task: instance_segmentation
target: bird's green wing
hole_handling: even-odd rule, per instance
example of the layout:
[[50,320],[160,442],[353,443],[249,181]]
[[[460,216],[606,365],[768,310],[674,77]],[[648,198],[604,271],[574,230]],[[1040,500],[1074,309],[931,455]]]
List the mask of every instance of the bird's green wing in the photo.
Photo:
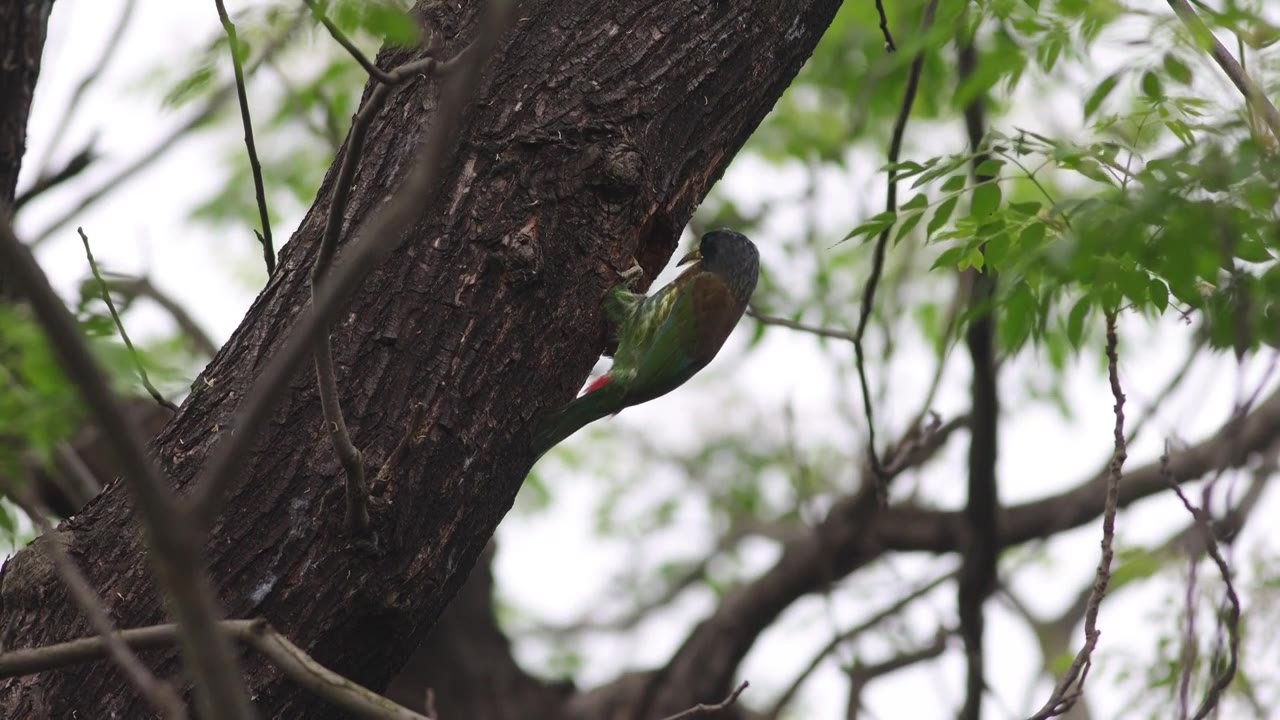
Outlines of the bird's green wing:
[[708,338],[703,337],[708,329],[716,333],[714,318],[709,329],[705,311],[719,304],[715,299],[728,291],[714,275],[703,273],[693,277],[664,300],[664,306],[654,308],[651,336],[635,348],[634,373],[627,395],[628,404],[643,402],[661,396],[680,386],[705,366],[715,354],[723,339],[716,340],[713,347],[708,347]]

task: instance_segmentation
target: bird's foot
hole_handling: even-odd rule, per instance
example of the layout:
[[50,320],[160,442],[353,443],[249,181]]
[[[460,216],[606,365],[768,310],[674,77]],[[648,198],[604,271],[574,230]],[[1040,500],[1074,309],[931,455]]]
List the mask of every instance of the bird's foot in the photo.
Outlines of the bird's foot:
[[620,277],[624,285],[631,289],[637,289],[638,282],[643,280],[644,276],[644,271],[640,264],[633,257],[631,266],[626,270],[620,273]]

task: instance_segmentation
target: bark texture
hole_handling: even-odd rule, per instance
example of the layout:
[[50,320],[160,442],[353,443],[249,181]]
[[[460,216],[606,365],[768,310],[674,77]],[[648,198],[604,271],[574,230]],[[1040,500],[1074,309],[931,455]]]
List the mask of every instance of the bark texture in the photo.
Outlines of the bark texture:
[[[15,196],[17,179],[26,147],[27,123],[41,62],[49,16],[54,0],[0,0],[0,208],[11,206]],[[8,209],[0,209],[0,217],[9,215]]]
[[[487,65],[455,150],[442,172],[442,192],[390,258],[372,272],[332,335],[347,422],[373,474],[407,431],[414,439],[403,462],[375,492],[376,546],[353,545],[343,533],[341,473],[324,431],[310,366],[299,371],[259,443],[206,549],[221,603],[231,617],[263,616],[322,663],[372,688],[381,689],[409,657],[461,584],[513,500],[532,460],[526,448],[533,413],[571,398],[605,342],[600,299],[635,256],[651,278],[668,260],[689,215],[807,58],[840,4],[835,0],[635,3],[628,0],[551,0],[522,4],[517,21]],[[336,165],[282,256],[282,264],[229,342],[196,381],[191,397],[155,441],[154,452],[176,485],[187,487],[222,434],[236,432],[234,413],[256,371],[278,346],[307,298],[307,273],[324,225]],[[117,481],[60,531],[122,628],[165,620],[129,499]],[[146,711],[110,664],[98,663],[0,684],[0,717],[144,717]],[[349,229],[366,221],[407,172],[417,129],[438,103],[438,83],[420,79],[396,90],[373,125],[346,215]],[[35,646],[88,634],[36,545],[12,557],[0,575],[0,643],[9,648]],[[339,713],[300,691],[252,655],[245,660],[251,689],[264,717],[340,718]],[[446,38],[446,54],[462,48],[477,28],[475,0],[424,3],[425,24]],[[378,60],[387,69],[416,55],[413,51],[387,51]],[[169,652],[147,658],[166,675],[179,669]],[[418,427],[405,428],[413,403],[426,408]]]
[[[37,79],[39,75],[49,16],[54,0],[0,0],[0,223],[12,220],[12,210],[21,163],[26,149],[27,124]],[[7,281],[0,275],[0,300],[8,298]]]

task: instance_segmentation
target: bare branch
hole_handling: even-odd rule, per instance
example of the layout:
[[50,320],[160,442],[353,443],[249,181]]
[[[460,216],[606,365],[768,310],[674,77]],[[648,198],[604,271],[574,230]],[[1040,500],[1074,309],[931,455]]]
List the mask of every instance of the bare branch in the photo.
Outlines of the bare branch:
[[1167,2],[1190,32],[1197,43],[1208,50],[1211,56],[1245,98],[1250,110],[1258,113],[1265,122],[1276,139],[1280,141],[1280,112],[1271,102],[1262,88],[1251,78],[1240,64],[1221,43],[1186,0],[1167,0]]
[[762,324],[787,328],[814,335],[822,338],[835,339],[852,342],[856,341],[855,335],[849,332],[811,325],[783,318],[760,313],[753,308],[749,308],[746,314]]
[[[887,246],[892,226],[882,231],[875,245],[871,271],[864,289],[858,325],[853,338],[856,364],[863,400],[868,432],[868,455],[878,489],[880,505],[887,504],[887,484],[880,462],[875,444],[873,405],[865,367],[863,337],[874,307],[875,292],[882,274]],[[922,48],[916,55],[911,64],[901,107],[895,121],[887,162],[892,166],[888,172],[886,206],[886,211],[895,212],[897,205],[897,185],[896,172],[892,167],[899,159],[907,125],[914,104],[925,59],[925,52]],[[937,6],[937,0],[930,0],[924,11],[922,22],[922,33],[931,26]]]
[[328,31],[335,41],[339,43],[361,66],[369,75],[384,85],[393,85],[399,82],[392,74],[384,71],[359,50],[341,29],[337,27],[327,15],[324,8],[314,0],[303,0],[314,16]]
[[820,649],[776,701],[766,717],[771,720],[779,717],[792,700],[808,678],[837,647],[853,638],[878,626],[891,617],[898,614],[911,604],[957,576],[957,571],[952,570],[911,591],[889,606],[883,609],[857,625],[839,634]]
[[216,9],[228,40],[228,45],[233,67],[234,79],[244,132],[244,141],[250,163],[262,228],[262,232],[258,237],[261,244],[268,275],[274,274],[276,264],[276,256],[273,243],[261,169],[254,138],[241,57],[241,48],[235,27],[228,15],[222,0],[215,0]]
[[850,685],[848,707],[846,718],[853,720],[857,719],[861,706],[861,698],[866,686],[878,678],[941,656],[947,649],[948,637],[955,632],[941,627],[935,634],[934,640],[928,645],[914,650],[904,652],[881,662],[868,665],[855,664],[847,673]]
[[165,398],[151,382],[144,365],[126,330],[112,299],[107,284],[103,278],[92,252],[89,240],[81,227],[76,229],[82,241],[91,271],[100,288],[101,295],[113,319],[121,338],[129,352],[143,386],[157,403],[174,413],[178,411],[178,406]]
[[111,391],[108,380],[92,356],[74,320],[50,284],[28,248],[15,236],[9,223],[0,223],[0,267],[15,288],[27,297],[68,377],[75,383],[118,456],[124,477],[141,513],[150,543],[157,576],[170,599],[184,637],[184,658],[195,685],[202,716],[237,719],[254,717],[235,653],[216,627],[218,611],[209,579],[204,571],[199,540],[192,525],[182,517],[163,478],[149,459],[137,428],[130,422]]
[[875,3],[879,19],[879,26],[882,32],[885,42],[885,49],[889,52],[896,52],[897,49],[889,29],[887,17],[882,0],[875,0]]
[[745,689],[749,687],[749,681],[743,681],[732,693],[719,703],[709,705],[700,703],[679,713],[665,717],[663,720],[680,720],[707,715],[725,710],[733,704]]
[[15,212],[27,203],[53,188],[74,178],[84,171],[97,157],[92,142],[77,153],[61,168],[52,174],[38,176],[31,186],[23,190],[15,199],[13,208]]
[[1224,623],[1228,638],[1228,661],[1215,678],[1193,717],[1193,720],[1203,720],[1213,713],[1220,701],[1222,693],[1229,687],[1237,672],[1239,639],[1240,602],[1233,584],[1231,569],[1222,554],[1209,517],[1201,508],[1194,506],[1176,484],[1171,484],[1172,488],[1188,512],[1192,515],[1205,543],[1204,549],[1217,567],[1224,583],[1227,609]]
[[186,707],[170,685],[157,679],[120,637],[105,608],[101,599],[78,568],[63,545],[64,539],[56,533],[46,516],[45,509],[38,507],[34,499],[17,488],[9,487],[6,493],[28,516],[42,533],[41,547],[46,549],[72,598],[84,614],[101,642],[105,653],[118,665],[129,681],[162,717],[174,720],[184,720],[187,716]]
[[218,346],[188,311],[175,299],[160,289],[146,276],[135,277],[107,272],[103,274],[109,289],[131,300],[138,297],[147,298],[161,307],[173,320],[182,334],[188,339],[195,350],[210,359],[218,352]]
[[1100,636],[1097,624],[1099,609],[1110,582],[1115,520],[1119,504],[1119,490],[1123,465],[1127,457],[1127,447],[1124,428],[1124,407],[1125,397],[1119,382],[1116,327],[1116,315],[1113,310],[1106,315],[1106,350],[1110,386],[1115,403],[1114,408],[1115,421],[1113,433],[1114,449],[1111,462],[1104,515],[1101,558],[1096,570],[1094,583],[1085,612],[1085,643],[1041,710],[1032,716],[1032,720],[1044,720],[1067,712],[1080,697],[1091,665],[1091,657]]
[[[359,717],[375,720],[426,720],[426,716],[414,712],[324,667],[261,619],[222,621],[216,625],[221,635],[257,650],[268,658],[288,677],[302,687]],[[81,639],[33,649],[15,650],[0,655],[0,679],[32,674],[102,658],[108,652],[103,639],[99,637]],[[115,632],[111,636],[133,650],[166,649],[181,640],[181,629],[172,623]]]
[[[351,239],[342,264],[326,279],[312,303],[298,318],[288,338],[252,385],[244,407],[238,412],[237,431],[222,441],[198,479],[190,501],[205,528],[211,525],[219,512],[242,461],[255,443],[257,432],[288,388],[288,380],[325,332],[350,293],[359,285],[369,270],[399,244],[407,228],[424,204],[431,204],[438,193],[436,173],[450,147],[467,98],[478,79],[480,68],[509,22],[511,4],[497,1],[476,40],[447,63],[441,63],[436,72],[456,70],[443,92],[433,132],[420,141],[408,178],[355,238]],[[436,61],[431,57],[401,66],[406,73],[426,72]]]

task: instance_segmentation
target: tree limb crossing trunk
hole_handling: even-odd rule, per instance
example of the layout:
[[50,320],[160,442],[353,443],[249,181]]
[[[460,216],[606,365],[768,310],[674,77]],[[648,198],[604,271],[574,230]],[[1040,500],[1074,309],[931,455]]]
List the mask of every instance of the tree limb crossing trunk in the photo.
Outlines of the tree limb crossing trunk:
[[[600,299],[635,256],[651,279],[668,259],[690,214],[808,57],[839,4],[837,0],[762,0],[637,3],[627,0],[551,0],[525,4],[484,75],[444,173],[437,206],[424,208],[411,236],[368,278],[333,331],[335,358],[349,424],[374,473],[404,435],[411,402],[426,406],[408,453],[387,485],[374,489],[378,549],[353,547],[342,533],[342,475],[325,436],[310,367],[300,370],[252,456],[206,550],[222,604],[232,618],[263,616],[317,660],[369,687],[384,688],[452,597],[510,505],[532,461],[527,449],[530,416],[573,396],[605,341]],[[178,486],[186,487],[222,434],[235,432],[234,413],[257,369],[279,344],[307,298],[307,273],[324,224],[336,163],[270,281],[232,338],[197,380],[190,399],[154,443],[155,454]],[[60,531],[122,628],[165,621],[128,498],[117,482]],[[110,665],[99,663],[0,684],[0,717],[142,717],[144,708]],[[0,643],[7,648],[36,646],[87,634],[87,628],[36,548],[12,557],[0,575]],[[420,80],[395,90],[372,128],[347,213],[348,227],[359,227],[406,174],[416,130],[438,101],[438,85]],[[258,657],[245,659],[252,692],[265,717],[337,718],[341,714],[298,690]],[[427,25],[447,38],[445,56],[458,51],[475,32],[477,1],[427,2]],[[163,675],[178,670],[174,654],[147,655]],[[417,52],[387,51],[379,59],[385,69]]]

